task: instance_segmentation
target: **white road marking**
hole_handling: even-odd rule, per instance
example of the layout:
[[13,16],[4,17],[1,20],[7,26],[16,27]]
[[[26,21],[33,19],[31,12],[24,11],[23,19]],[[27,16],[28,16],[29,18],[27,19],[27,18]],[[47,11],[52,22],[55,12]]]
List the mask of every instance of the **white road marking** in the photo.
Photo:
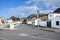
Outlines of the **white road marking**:
[[0,40],[6,40],[8,39],[2,38],[0,38]]
[[30,36],[27,34],[19,34],[19,36]]

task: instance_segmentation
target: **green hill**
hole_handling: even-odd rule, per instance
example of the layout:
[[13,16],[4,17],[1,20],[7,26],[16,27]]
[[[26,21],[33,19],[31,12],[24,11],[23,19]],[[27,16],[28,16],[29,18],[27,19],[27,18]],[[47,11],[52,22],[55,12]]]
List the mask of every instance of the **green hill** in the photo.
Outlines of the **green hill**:
[[56,13],[60,13],[60,8],[58,8],[53,12]]
[[[28,19],[37,18],[37,14],[32,14],[27,17]],[[48,14],[38,14],[39,18],[42,17],[48,16]]]

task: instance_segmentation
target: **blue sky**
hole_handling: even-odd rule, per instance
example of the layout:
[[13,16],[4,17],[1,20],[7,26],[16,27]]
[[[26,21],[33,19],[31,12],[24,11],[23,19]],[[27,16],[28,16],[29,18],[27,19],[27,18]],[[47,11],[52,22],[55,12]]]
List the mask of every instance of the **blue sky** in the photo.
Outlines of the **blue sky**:
[[53,12],[55,9],[60,7],[60,0],[0,0],[0,17],[3,17],[8,18],[12,16],[13,16],[26,17],[33,13],[36,14],[36,10],[40,10],[41,13],[44,13]]

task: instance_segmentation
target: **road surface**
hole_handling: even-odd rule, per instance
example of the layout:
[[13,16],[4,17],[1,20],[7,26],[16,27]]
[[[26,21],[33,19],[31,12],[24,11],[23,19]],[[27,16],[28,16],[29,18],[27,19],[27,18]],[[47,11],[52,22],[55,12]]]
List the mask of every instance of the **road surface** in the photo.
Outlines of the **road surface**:
[[60,33],[51,32],[39,30],[34,29],[34,26],[31,25],[21,24],[17,26],[17,29],[11,30],[6,29],[8,30],[4,29],[6,30],[0,30],[0,40],[60,40]]

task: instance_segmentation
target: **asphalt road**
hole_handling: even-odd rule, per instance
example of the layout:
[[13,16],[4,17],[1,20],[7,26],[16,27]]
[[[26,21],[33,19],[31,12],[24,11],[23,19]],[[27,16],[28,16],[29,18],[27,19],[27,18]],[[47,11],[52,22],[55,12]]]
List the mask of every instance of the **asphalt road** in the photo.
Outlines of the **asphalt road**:
[[60,40],[60,33],[51,32],[39,30],[34,29],[34,26],[31,25],[21,24],[18,26],[17,25],[17,29],[11,30],[6,29],[8,30],[4,29],[6,30],[0,30],[0,40]]

